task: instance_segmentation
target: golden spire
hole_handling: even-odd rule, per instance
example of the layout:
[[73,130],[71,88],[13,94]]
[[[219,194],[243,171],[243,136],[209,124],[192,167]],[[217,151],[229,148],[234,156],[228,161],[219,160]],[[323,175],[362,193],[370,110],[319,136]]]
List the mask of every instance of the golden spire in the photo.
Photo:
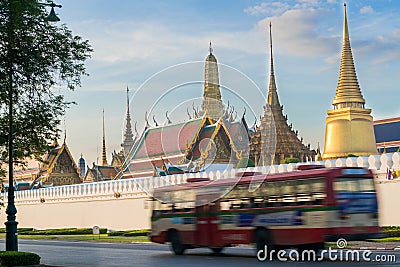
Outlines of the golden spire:
[[268,100],[268,104],[271,106],[280,106],[276,85],[274,73],[273,55],[272,50],[272,25],[271,21],[269,26],[270,44],[270,79],[269,83]]
[[355,69],[354,64],[350,42],[348,26],[346,8],[346,4],[344,4],[344,21],[343,40],[341,60],[340,73],[336,94],[332,103],[335,109],[337,109],[349,107],[364,108],[365,100],[362,95],[358,82]]
[[105,131],[104,114],[104,110],[103,108],[102,125],[102,130],[103,134],[102,141],[102,164],[103,166],[107,166],[108,165],[107,161],[106,152],[106,148],[105,135]]

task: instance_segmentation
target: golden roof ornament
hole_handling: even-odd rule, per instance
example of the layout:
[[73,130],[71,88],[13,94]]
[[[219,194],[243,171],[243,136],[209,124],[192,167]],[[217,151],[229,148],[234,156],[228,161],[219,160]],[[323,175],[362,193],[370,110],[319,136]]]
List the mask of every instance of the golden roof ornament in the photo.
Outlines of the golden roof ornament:
[[347,17],[346,4],[344,4],[344,20],[343,39],[341,61],[340,70],[340,74],[335,96],[333,102],[334,109],[350,107],[364,108],[365,100],[362,95],[358,82],[354,64],[350,42],[348,26]]

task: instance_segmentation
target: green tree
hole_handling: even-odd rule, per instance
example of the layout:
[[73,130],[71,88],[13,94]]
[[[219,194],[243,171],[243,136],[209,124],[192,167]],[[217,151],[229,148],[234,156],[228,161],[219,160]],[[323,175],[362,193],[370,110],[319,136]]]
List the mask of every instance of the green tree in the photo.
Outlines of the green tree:
[[14,151],[14,159],[20,163],[29,156],[38,159],[49,149],[53,140],[59,136],[58,126],[61,118],[70,103],[66,102],[63,95],[59,94],[54,90],[54,86],[61,86],[72,90],[81,85],[81,76],[87,75],[84,63],[90,56],[92,49],[88,41],[74,35],[65,24],[53,24],[46,21],[47,12],[45,4],[50,2],[46,0],[2,0],[0,4],[0,154],[0,161],[8,162],[8,150],[9,88],[12,88],[13,99]]
[[240,168],[255,167],[255,165],[252,159],[246,158],[241,158],[238,163],[237,162],[236,168]]
[[285,158],[284,160],[284,164],[295,163],[299,163],[300,161],[300,159],[296,158]]

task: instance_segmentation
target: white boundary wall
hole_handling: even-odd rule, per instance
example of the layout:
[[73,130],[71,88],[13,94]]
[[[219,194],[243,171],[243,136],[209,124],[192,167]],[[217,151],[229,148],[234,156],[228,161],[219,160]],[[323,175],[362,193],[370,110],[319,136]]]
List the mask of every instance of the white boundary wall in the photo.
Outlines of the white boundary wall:
[[[87,184],[81,184],[15,192],[15,201],[17,209],[17,215],[18,227],[31,227],[38,229],[81,227],[92,227],[96,225],[113,230],[143,229],[150,228],[150,210],[147,202],[148,196],[147,192],[151,192],[153,188],[168,185],[185,183],[188,178],[201,177],[207,177],[213,180],[218,179],[228,179],[235,176],[237,172],[250,171],[267,173],[278,173],[296,170],[296,166],[304,163],[292,164],[276,165],[268,167],[259,167],[243,169],[234,169],[222,171],[214,171],[199,173],[174,175],[163,177],[151,177],[119,180]],[[398,211],[400,188],[400,179],[390,180],[386,179],[387,168],[397,170],[400,166],[400,153],[392,153],[393,154],[373,155],[366,157],[350,158],[307,163],[311,164],[321,164],[328,167],[343,166],[352,166],[367,167],[376,173],[376,182],[377,186],[381,225],[400,225],[400,215]],[[6,202],[5,207],[1,209],[0,220],[6,221],[5,208],[7,204]],[[120,198],[115,197],[116,192],[120,193]],[[7,201],[7,195],[3,194],[4,200]]]

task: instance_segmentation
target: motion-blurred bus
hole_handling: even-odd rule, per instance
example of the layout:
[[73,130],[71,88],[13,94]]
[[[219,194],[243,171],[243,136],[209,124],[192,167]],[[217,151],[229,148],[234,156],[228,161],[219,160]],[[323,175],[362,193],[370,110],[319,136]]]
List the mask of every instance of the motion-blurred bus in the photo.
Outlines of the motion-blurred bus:
[[188,183],[155,189],[152,200],[151,241],[159,243],[170,243],[174,253],[178,255],[183,254],[186,249],[202,247],[207,247],[219,254],[224,248],[241,244],[255,244],[258,251],[267,245],[269,249],[280,249],[292,247],[317,251],[324,248],[324,242],[337,240],[342,237],[348,240],[371,238],[379,236],[377,199],[372,172],[368,169],[347,167],[331,168],[315,165],[305,165],[292,172],[267,175],[258,173],[244,173],[238,177],[211,181],[207,179],[192,179]]

